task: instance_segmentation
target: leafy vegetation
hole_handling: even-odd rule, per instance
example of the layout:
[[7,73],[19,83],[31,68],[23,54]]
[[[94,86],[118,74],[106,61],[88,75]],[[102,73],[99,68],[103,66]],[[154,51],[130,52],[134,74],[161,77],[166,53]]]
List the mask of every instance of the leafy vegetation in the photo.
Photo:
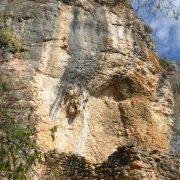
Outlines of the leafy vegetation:
[[145,32],[148,32],[146,33],[151,34],[153,31],[151,27],[149,25],[145,24],[144,25]]
[[14,53],[16,53],[24,51],[24,50],[21,40],[15,36],[12,30],[8,28],[4,28],[0,29],[0,47],[2,48],[4,47],[10,49],[8,50]]
[[20,121],[15,120],[10,114],[14,111],[10,108],[5,108],[1,107],[0,110],[0,115],[1,119],[0,126],[0,170],[1,174],[0,175],[14,180],[19,179],[27,179],[30,170],[33,171],[33,168],[41,157],[41,153],[36,145],[36,130],[34,126],[29,124],[24,124]]
[[8,87],[7,87],[6,83],[2,83],[4,82],[0,83],[0,94],[6,91],[8,91]]
[[159,61],[161,66],[165,71],[169,71],[170,70],[173,68],[171,63],[170,62],[170,61],[165,58],[159,58]]
[[[31,121],[32,110],[28,111],[27,119],[25,121],[22,117],[21,113],[25,111],[21,111],[21,107],[18,107],[16,102],[14,98],[9,95],[5,102],[1,98],[0,111],[0,178],[5,177],[11,180],[25,180],[29,178],[34,170],[33,169],[37,163],[41,160],[42,155],[39,149],[36,144],[36,131],[35,124]],[[0,78],[0,89],[1,97],[7,93],[8,89],[6,83],[2,81],[2,78]]]
[[57,131],[58,126],[55,126],[50,129],[52,141],[54,142],[55,140],[55,134]]
[[4,92],[8,91],[8,86],[7,85],[3,80],[2,76],[0,74],[0,95]]
[[[10,88],[6,82],[0,74],[0,178],[5,177],[10,180],[25,180],[30,179],[36,172],[35,168],[38,163],[42,163],[42,159],[45,155],[38,147],[36,142],[37,136],[36,123],[36,119],[34,119],[32,107],[25,107],[18,104],[17,100],[14,96],[10,94]],[[55,134],[57,131],[58,126],[55,126],[50,129],[52,140],[53,142],[55,139]],[[60,176],[59,171],[52,171],[52,178]]]

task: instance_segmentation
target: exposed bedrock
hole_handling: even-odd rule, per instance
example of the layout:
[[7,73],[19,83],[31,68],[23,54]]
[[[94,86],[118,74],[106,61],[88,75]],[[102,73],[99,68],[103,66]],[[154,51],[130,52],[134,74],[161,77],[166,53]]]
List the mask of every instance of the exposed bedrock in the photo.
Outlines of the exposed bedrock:
[[172,62],[173,69],[170,71],[168,76],[169,76],[170,81],[173,92],[174,98],[174,110],[175,110],[174,114],[174,118],[173,133],[171,144],[171,148],[172,152],[178,155],[180,154],[180,64],[177,62]]
[[[83,156],[91,162],[101,162],[114,152],[119,145],[136,142],[140,147],[149,150],[157,149],[161,151],[168,152],[170,148],[173,108],[173,100],[170,85],[167,78],[159,64],[155,51],[155,47],[150,35],[148,33],[147,28],[132,10],[130,4],[125,1],[102,1],[88,0],[66,1],[46,0],[42,1],[28,0],[20,0],[16,1],[0,0],[0,12],[2,17],[6,17],[6,21],[3,26],[13,29],[15,35],[23,41],[25,51],[23,57],[14,56],[8,51],[2,50],[1,55],[2,59],[6,57],[6,61],[1,61],[0,71],[5,82],[11,80],[15,87],[18,82],[24,81],[30,86],[30,90],[23,95],[24,89],[16,89],[14,92],[21,103],[29,102],[34,108],[40,119],[38,126],[38,143],[45,150],[55,149],[59,152],[72,152]],[[56,125],[58,127],[55,137],[55,141],[52,142],[49,129]],[[12,76],[17,73],[23,78]],[[23,98],[28,94],[31,98]]]

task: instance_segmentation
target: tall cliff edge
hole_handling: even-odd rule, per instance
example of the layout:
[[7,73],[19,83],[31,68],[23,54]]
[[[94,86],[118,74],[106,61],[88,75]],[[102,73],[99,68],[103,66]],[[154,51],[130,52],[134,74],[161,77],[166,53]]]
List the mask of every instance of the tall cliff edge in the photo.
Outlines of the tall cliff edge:
[[[171,148],[171,134],[173,123],[173,98],[169,81],[158,61],[154,44],[147,28],[133,11],[128,1],[106,0],[77,0],[73,1],[59,0],[16,0],[12,1],[0,0],[1,30],[5,29],[12,34],[11,43],[1,44],[0,55],[0,68],[1,84],[7,83],[9,90],[0,97],[1,104],[8,99],[8,93],[16,99],[16,106],[22,108],[16,113],[12,115],[16,118],[20,116],[26,120],[29,115],[29,111],[33,111],[32,119],[36,117],[38,121],[37,127],[38,131],[38,145],[45,151],[54,149],[58,152],[72,153],[83,156],[91,163],[100,163],[107,159],[120,145],[135,144],[140,148],[149,151],[156,150],[167,154]],[[52,141],[50,129],[55,126],[57,130],[54,134],[54,141]],[[13,37],[19,40],[12,41]]]

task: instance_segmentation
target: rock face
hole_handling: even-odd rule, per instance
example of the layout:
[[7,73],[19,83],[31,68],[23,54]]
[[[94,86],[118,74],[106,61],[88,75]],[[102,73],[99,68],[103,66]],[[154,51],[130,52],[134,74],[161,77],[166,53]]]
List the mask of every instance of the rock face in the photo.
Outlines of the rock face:
[[172,66],[175,68],[169,73],[169,77],[171,84],[172,88],[174,97],[175,112],[174,121],[175,122],[173,128],[172,148],[172,152],[174,152],[176,154],[180,154],[180,65],[177,61],[177,63],[172,63]]
[[[91,162],[101,162],[114,152],[119,145],[135,142],[142,148],[150,150],[155,149],[168,152],[170,147],[173,107],[172,95],[169,83],[160,66],[155,53],[155,48],[147,29],[140,19],[135,15],[128,1],[86,0],[67,1],[63,0],[58,1],[54,0],[20,0],[16,1],[0,0],[1,22],[3,18],[2,28],[6,27],[13,30],[13,33],[22,40],[24,47],[23,57],[12,54],[8,49],[1,48],[1,63],[0,70],[3,81],[9,82],[16,97],[21,104],[29,104],[32,106],[39,118],[38,125],[38,141],[40,146],[46,151],[54,148],[59,152],[71,152],[83,156]],[[57,132],[55,132],[55,141],[53,142],[51,138],[49,129],[56,125],[57,127]],[[22,87],[17,85],[24,83],[28,86]]]

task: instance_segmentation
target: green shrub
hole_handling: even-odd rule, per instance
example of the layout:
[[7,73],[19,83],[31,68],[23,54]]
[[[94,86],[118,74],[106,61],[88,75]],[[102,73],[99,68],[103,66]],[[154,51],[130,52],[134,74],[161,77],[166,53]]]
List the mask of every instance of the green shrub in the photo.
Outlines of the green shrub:
[[0,47],[4,47],[9,49],[11,52],[16,53],[24,51],[24,50],[21,40],[15,36],[12,30],[7,28],[3,28],[1,29],[0,30]]
[[[24,107],[24,106],[18,103],[18,99],[16,99],[15,95],[10,93],[10,89],[9,85],[3,78],[0,74],[0,179],[4,177],[10,180],[27,180],[31,179],[36,172],[35,166],[39,163],[44,163],[42,162],[44,154],[39,148],[36,142],[37,141],[37,137],[36,122],[39,120],[33,114],[33,107],[31,106]],[[53,179],[60,179],[61,173],[56,170],[52,170],[51,175]],[[55,134],[57,131],[58,126],[55,126],[48,130],[51,132],[52,141],[56,140],[55,139]]]
[[[41,159],[42,154],[36,144],[36,126],[33,114],[33,110],[32,107],[25,107],[18,105],[15,95],[7,94],[8,89],[9,91],[8,85],[0,75],[0,179],[5,176],[9,180],[24,180],[29,179],[33,172],[36,165]],[[28,114],[24,116],[24,113]]]
[[161,66],[165,71],[170,71],[168,70],[172,69],[172,65],[169,60],[168,60],[165,58],[159,58],[159,62]]
[[55,140],[55,133],[57,132],[58,126],[55,126],[50,129],[51,136],[53,143]]
[[28,125],[23,124],[21,121],[15,121],[13,117],[10,114],[12,113],[12,109],[4,108],[0,108],[1,123],[0,126],[0,176],[5,177],[6,177],[11,180],[17,180],[21,179],[24,180],[28,179],[29,173],[33,171],[33,168],[36,164],[40,158],[41,155],[36,145],[36,131],[34,126]]
[[7,87],[6,83],[1,83],[0,81],[0,93],[3,92],[8,91],[8,87]]
[[0,74],[0,94],[4,92],[8,91],[8,87],[6,83],[2,81],[4,80],[2,78]]
[[152,29],[149,25],[145,24],[144,25],[145,32],[149,33],[147,34],[152,34],[153,30]]

